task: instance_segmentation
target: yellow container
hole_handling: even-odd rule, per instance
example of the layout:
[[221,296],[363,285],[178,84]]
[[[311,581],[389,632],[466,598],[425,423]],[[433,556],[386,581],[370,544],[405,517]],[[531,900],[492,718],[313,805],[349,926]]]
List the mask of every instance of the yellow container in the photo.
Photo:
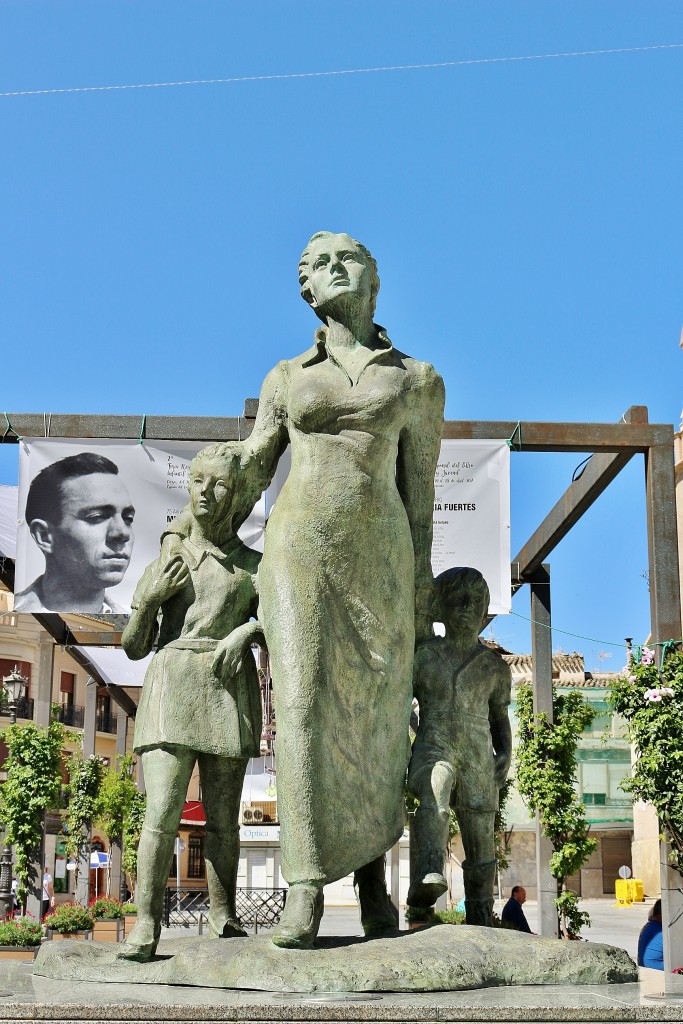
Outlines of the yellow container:
[[631,898],[632,902],[644,902],[644,889],[642,880],[633,878],[630,879],[631,891]]
[[632,894],[631,879],[622,879],[620,878],[615,880],[615,895],[619,905],[629,905],[632,901]]

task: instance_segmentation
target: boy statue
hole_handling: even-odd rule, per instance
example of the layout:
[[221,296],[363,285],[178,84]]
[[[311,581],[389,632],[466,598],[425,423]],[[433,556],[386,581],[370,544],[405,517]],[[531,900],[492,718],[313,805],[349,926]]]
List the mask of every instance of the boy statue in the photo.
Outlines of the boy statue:
[[190,466],[190,504],[182,535],[171,533],[164,537],[159,558],[144,571],[133,600],[133,613],[121,641],[130,659],[141,659],[152,650],[158,634],[158,649],[147,670],[135,727],[134,750],[141,755],[147,794],[147,805],[138,854],[138,921],[118,957],[145,962],[153,957],[160,935],[163,900],[188,785],[196,762],[199,768],[206,819],[205,857],[210,905],[208,928],[211,937],[245,935],[236,914],[235,900],[239,852],[239,806],[247,759],[260,754],[261,706],[257,669],[249,647],[260,634],[260,625],[249,619],[257,614],[257,572],[260,555],[244,546],[237,532],[261,492],[256,463],[246,464],[239,442],[210,445],[199,453]]
[[491,926],[495,875],[494,820],[498,808],[499,790],[508,775],[513,741],[507,712],[511,697],[511,673],[502,656],[478,641],[489,605],[489,588],[480,572],[467,567],[448,569],[436,578],[437,616],[445,624],[446,636],[430,639],[417,647],[414,666],[414,691],[419,704],[419,724],[408,771],[408,789],[419,801],[413,827],[408,906],[427,910],[448,887],[443,871],[449,832],[449,808],[455,807],[465,854],[463,868],[467,924]]

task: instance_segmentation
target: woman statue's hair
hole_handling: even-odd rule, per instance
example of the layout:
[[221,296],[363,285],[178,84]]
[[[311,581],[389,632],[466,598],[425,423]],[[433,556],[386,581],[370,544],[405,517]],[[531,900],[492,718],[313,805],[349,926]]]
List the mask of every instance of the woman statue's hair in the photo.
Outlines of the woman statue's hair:
[[[339,233],[327,231],[321,231],[314,234],[309,240],[301,256],[299,263],[299,281],[301,288],[301,295],[308,304],[312,306],[312,296],[310,290],[307,286],[310,268],[310,248],[313,242],[321,238],[332,238],[344,233]],[[375,260],[371,253],[363,244],[347,235],[356,249],[361,253],[368,267],[370,274],[370,288],[371,294],[370,298],[371,312],[374,316],[376,299],[380,286],[380,281]]]

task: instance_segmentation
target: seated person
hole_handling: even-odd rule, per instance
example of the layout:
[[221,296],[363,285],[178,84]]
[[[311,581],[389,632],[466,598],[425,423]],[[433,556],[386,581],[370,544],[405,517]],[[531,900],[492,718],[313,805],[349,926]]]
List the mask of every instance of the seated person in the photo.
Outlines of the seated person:
[[508,927],[522,932],[531,933],[531,930],[523,911],[522,906],[526,900],[526,891],[524,887],[515,884],[511,891],[511,895],[502,912],[501,919],[504,925]]
[[638,966],[664,971],[663,946],[663,936],[661,899],[657,899],[653,907],[648,920],[641,930],[639,937],[637,959]]

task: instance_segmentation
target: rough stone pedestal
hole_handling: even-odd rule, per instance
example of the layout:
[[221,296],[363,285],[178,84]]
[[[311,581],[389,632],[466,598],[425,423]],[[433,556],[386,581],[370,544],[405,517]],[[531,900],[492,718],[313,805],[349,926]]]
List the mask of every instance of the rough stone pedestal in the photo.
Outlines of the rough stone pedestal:
[[313,951],[283,950],[273,945],[269,936],[214,940],[194,938],[161,943],[155,960],[145,965],[116,959],[116,946],[94,943],[63,942],[43,944],[34,967],[34,973],[52,979],[131,984],[179,985],[275,992],[407,992],[454,991],[501,985],[592,985],[637,981],[637,969],[625,951],[611,946],[581,942],[563,942],[505,930],[459,926],[436,926],[379,939],[335,938],[321,939]]

